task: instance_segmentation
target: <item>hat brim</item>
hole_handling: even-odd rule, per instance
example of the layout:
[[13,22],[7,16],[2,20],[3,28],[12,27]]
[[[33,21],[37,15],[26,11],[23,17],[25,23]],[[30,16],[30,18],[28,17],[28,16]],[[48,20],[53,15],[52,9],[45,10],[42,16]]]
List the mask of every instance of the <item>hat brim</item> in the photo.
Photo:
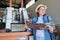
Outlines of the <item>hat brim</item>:
[[35,10],[35,12],[37,12],[39,7],[45,7],[43,8],[47,9],[47,6],[43,4],[41,4],[37,6]]

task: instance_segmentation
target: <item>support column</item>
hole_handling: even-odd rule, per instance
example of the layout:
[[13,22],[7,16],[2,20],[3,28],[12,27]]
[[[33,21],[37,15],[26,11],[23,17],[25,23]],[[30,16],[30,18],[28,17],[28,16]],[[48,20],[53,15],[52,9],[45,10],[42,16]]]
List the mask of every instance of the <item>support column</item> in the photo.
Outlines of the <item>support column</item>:
[[7,7],[6,9],[7,9],[6,21],[6,29],[10,29],[11,28],[12,18],[12,11],[15,9],[11,7]]

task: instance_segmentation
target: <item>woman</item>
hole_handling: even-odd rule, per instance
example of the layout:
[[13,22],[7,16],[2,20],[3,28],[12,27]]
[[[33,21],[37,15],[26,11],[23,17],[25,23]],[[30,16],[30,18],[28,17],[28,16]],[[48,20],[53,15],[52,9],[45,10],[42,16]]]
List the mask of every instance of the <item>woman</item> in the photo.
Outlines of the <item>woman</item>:
[[49,23],[50,24],[46,26],[48,26],[48,29],[44,30],[37,30],[33,28],[30,27],[29,29],[26,25],[26,28],[32,32],[34,36],[34,40],[51,40],[50,35],[48,31],[49,30],[51,32],[53,32],[53,27],[51,27],[52,20],[50,16],[46,16],[46,12],[47,6],[43,4],[41,4],[37,6],[35,12],[37,13],[37,17],[34,18],[30,20],[30,22],[35,23],[45,23],[45,24]]

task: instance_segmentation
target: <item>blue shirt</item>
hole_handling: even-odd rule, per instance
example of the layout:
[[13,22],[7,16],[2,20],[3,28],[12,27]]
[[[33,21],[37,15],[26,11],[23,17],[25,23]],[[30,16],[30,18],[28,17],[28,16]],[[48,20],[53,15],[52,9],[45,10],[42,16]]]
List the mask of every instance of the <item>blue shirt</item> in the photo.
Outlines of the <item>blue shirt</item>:
[[[47,16],[43,16],[43,21],[44,23],[51,22],[52,22],[52,21],[51,17]],[[51,40],[50,35],[48,31],[49,30],[45,30],[44,32],[45,34],[45,40]],[[36,40],[36,30],[35,29],[30,27],[31,30],[29,30],[33,33],[34,37],[34,40]],[[38,17],[36,17],[30,20],[32,23],[36,23],[38,21]]]

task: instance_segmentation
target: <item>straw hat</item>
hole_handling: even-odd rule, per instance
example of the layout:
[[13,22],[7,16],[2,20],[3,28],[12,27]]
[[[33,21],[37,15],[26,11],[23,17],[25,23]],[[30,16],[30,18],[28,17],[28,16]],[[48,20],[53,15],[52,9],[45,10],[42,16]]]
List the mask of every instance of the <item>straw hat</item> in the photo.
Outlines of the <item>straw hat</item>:
[[47,6],[43,4],[41,4],[37,6],[35,10],[35,12],[37,12],[39,7],[45,7],[43,8],[47,9]]

